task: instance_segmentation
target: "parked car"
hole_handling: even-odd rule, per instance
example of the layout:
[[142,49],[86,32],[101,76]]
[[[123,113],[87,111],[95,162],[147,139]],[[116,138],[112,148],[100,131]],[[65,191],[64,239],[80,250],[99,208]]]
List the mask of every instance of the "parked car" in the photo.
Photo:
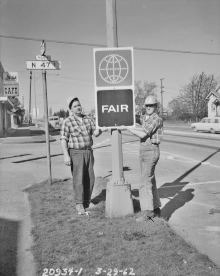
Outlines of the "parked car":
[[50,125],[56,130],[60,130],[61,128],[60,119],[59,121],[59,116],[49,116],[48,119]]
[[212,118],[204,117],[200,122],[196,123],[192,123],[191,126],[192,127],[194,131],[203,131],[207,132],[216,133],[220,132],[220,117],[216,117]]

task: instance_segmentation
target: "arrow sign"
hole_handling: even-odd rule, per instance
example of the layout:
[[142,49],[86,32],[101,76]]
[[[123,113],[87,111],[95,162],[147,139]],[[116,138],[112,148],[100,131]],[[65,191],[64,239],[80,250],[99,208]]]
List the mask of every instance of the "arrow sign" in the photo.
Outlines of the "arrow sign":
[[26,61],[26,68],[29,70],[41,70],[39,69],[48,70],[57,70],[61,69],[61,62],[59,61]]

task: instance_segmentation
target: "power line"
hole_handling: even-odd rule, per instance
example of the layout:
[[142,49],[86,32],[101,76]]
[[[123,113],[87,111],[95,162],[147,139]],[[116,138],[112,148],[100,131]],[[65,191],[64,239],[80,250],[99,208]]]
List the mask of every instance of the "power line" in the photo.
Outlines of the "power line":
[[[107,47],[107,45],[100,44],[84,43],[68,41],[49,40],[33,38],[21,37],[10,36],[0,35],[0,37],[4,38],[19,39],[23,40],[40,41],[44,40],[47,42],[58,43],[76,45],[83,46],[102,47]],[[217,56],[215,55],[220,55],[220,53],[214,53],[198,51],[187,51],[175,50],[169,49],[171,50],[165,49],[160,49],[141,47],[132,47],[136,50],[152,51],[165,52],[176,53],[193,54],[212,55]],[[126,47],[124,46],[119,46],[122,47]]]

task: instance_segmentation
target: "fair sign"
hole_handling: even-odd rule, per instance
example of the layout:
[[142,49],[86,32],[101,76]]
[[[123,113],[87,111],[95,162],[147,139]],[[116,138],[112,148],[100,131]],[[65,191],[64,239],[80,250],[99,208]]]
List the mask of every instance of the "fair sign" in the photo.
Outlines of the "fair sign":
[[122,126],[135,126],[135,114],[134,83],[133,56],[133,47],[121,47],[119,48],[102,48],[93,50],[94,64],[95,93],[96,115],[96,126],[101,127],[116,128]]

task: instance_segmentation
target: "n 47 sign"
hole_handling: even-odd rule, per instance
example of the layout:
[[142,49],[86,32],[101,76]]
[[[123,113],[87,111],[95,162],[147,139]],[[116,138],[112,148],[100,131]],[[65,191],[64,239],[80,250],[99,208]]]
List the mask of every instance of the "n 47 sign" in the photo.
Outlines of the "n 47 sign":
[[61,69],[61,62],[59,61],[27,61],[26,64],[26,68],[30,70],[37,70],[41,69],[50,70],[54,70]]

